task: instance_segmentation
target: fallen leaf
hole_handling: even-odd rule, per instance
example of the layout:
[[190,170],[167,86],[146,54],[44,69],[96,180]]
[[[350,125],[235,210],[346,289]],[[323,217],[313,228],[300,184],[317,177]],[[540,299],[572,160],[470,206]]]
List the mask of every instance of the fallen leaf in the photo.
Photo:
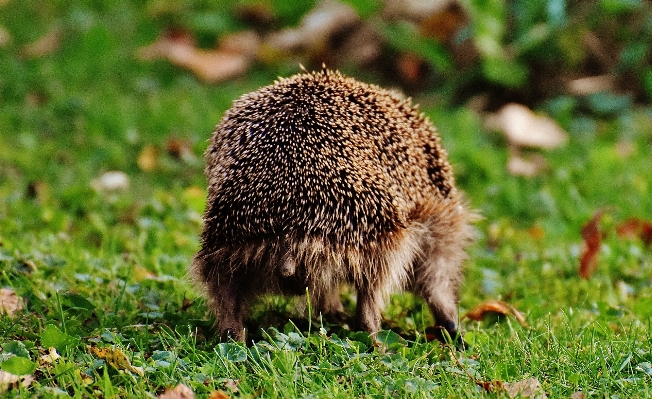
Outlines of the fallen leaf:
[[511,150],[507,166],[509,173],[515,176],[533,177],[540,173],[540,172],[546,168],[547,164],[544,158],[539,154],[534,154],[527,158],[520,154],[520,152],[516,150]]
[[519,147],[526,147],[550,149],[559,147],[564,145],[568,141],[567,133],[552,119],[546,116],[537,115],[524,105],[514,103],[510,103],[501,108],[498,113],[487,118],[486,122],[488,129],[498,130],[502,131],[505,135],[510,144]]
[[569,93],[578,96],[582,96],[600,92],[605,92],[612,91],[615,86],[615,77],[611,75],[600,75],[598,76],[592,76],[580,78],[569,81],[566,85],[566,87]]
[[148,144],[141,151],[137,159],[137,164],[142,171],[149,172],[153,171],[155,169],[158,162],[158,152],[155,146]]
[[467,313],[464,317],[477,321],[482,321],[488,314],[495,313],[507,316],[513,316],[519,323],[525,327],[529,327],[524,315],[511,305],[499,300],[490,300],[475,307]]
[[124,190],[129,187],[129,179],[127,175],[123,172],[119,171],[111,171],[103,174],[98,178],[94,179],[91,183],[91,186],[98,191],[113,191]]
[[402,81],[409,85],[413,86],[422,83],[426,77],[427,66],[425,61],[416,55],[410,53],[406,53],[399,56],[396,61],[396,68]]
[[194,392],[190,388],[185,385],[181,383],[171,389],[170,388],[166,389],[164,393],[158,396],[159,399],[194,399],[195,397]]
[[40,356],[41,363],[46,364],[52,364],[61,357],[57,352],[55,348],[51,346],[48,350],[48,354]]
[[598,210],[595,213],[589,222],[588,222],[582,227],[581,234],[584,241],[584,248],[580,260],[579,275],[583,278],[588,280],[595,271],[597,267],[600,245],[601,245],[602,235],[599,229],[599,222],[605,210]]
[[350,31],[353,26],[359,22],[359,17],[353,8],[346,4],[336,1],[328,0],[321,2],[304,16],[300,24],[297,28],[291,28],[272,33],[266,38],[266,45],[278,50],[291,52],[301,49],[313,53],[319,53],[324,51],[335,34],[343,32]]
[[19,376],[0,370],[0,392],[1,392],[13,386],[17,386],[19,384],[26,388],[30,386],[35,380],[32,375],[23,375]]
[[439,42],[445,44],[450,42],[456,37],[459,32],[466,24],[467,18],[463,8],[459,4],[454,2],[450,2],[447,7],[431,14],[421,21],[420,28],[420,32],[422,36],[434,38]]
[[540,241],[544,239],[545,237],[545,231],[542,227],[538,225],[535,225],[527,229],[528,234],[535,240]]
[[151,271],[142,266],[138,265],[136,265],[133,270],[132,275],[133,279],[137,282],[141,282],[147,280],[155,280],[157,277],[157,275]]
[[580,391],[576,391],[571,395],[571,399],[586,399],[586,395],[584,392]]
[[28,58],[38,58],[43,57],[55,51],[59,48],[63,35],[63,31],[60,26],[54,25],[45,34],[35,41],[24,46],[22,53]]
[[207,50],[195,47],[194,39],[186,33],[169,32],[150,45],[138,49],[137,57],[143,60],[166,59],[176,65],[189,70],[202,80],[209,83],[223,81],[241,75],[247,71],[258,51],[260,40],[257,33],[250,31],[244,31],[225,37],[222,41],[222,45],[216,49]]
[[0,288],[0,314],[5,314],[9,316],[13,316],[16,312],[22,310],[24,306],[22,298],[15,294],[13,290],[6,288]]
[[652,225],[649,221],[633,218],[627,220],[616,227],[617,235],[622,238],[633,239],[641,239],[646,246],[652,246]]
[[401,19],[414,20],[418,21],[424,19],[424,17],[443,12],[443,11],[457,2],[454,0],[431,0],[427,1],[419,0],[405,0],[401,1],[393,1],[385,2],[383,13],[384,15],[393,20]]
[[118,348],[110,348],[106,347],[104,348],[90,347],[89,345],[88,349],[98,357],[105,360],[111,366],[118,370],[126,370],[131,371],[141,376],[145,375],[142,367],[136,367],[132,365],[126,355]]
[[519,381],[512,383],[504,383],[503,386],[505,390],[511,398],[516,398],[514,397],[522,398],[543,399],[547,399],[547,396],[537,378],[530,378],[525,380]]
[[210,393],[212,394],[209,395],[209,399],[230,399],[231,397],[225,392],[221,390],[217,390]]

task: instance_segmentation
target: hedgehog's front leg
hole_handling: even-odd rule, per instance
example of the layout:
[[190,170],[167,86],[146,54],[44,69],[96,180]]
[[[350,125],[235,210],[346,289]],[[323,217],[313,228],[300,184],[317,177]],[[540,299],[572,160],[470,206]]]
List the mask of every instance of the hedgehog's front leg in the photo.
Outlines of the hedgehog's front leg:
[[383,303],[382,293],[381,290],[368,285],[355,287],[357,288],[357,302],[355,322],[357,331],[358,330],[366,331],[370,333],[375,333],[380,330],[381,314]]

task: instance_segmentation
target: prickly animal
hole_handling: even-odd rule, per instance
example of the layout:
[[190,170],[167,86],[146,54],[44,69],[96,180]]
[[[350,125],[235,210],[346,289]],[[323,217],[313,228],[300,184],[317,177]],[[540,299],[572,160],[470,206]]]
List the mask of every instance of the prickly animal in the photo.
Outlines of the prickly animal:
[[472,240],[473,232],[470,224],[474,218],[456,187],[447,155],[431,122],[406,99],[395,93],[324,69],[318,72],[296,74],[237,99],[216,127],[206,154],[208,190],[201,249],[193,260],[190,272],[205,290],[221,336],[244,340],[244,319],[253,300],[266,293],[303,294],[307,288],[318,310],[326,315],[344,312],[338,293],[342,284],[351,284],[357,292],[356,328],[373,333],[379,331],[384,299],[392,292],[407,288],[425,299],[439,327],[453,337],[457,337],[457,305],[465,248]]

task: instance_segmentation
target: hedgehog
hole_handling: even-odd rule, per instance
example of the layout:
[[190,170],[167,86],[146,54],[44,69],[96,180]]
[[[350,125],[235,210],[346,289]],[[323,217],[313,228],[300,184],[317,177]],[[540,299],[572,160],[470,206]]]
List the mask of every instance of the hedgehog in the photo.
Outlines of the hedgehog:
[[381,313],[388,295],[399,290],[410,290],[424,299],[436,321],[438,340],[458,339],[458,299],[466,247],[473,242],[472,222],[477,218],[456,186],[451,166],[436,129],[427,117],[399,93],[361,82],[325,67],[318,72],[302,72],[240,97],[225,113],[215,129],[205,154],[208,191],[200,249],[190,267],[190,273],[206,293],[208,304],[216,317],[216,328],[223,339],[245,340],[244,321],[252,304],[259,296],[269,293],[294,295],[309,294],[316,309],[324,316],[341,316],[344,310],[340,297],[340,287],[348,283],[356,292],[356,308],[353,328],[374,334],[381,329]]

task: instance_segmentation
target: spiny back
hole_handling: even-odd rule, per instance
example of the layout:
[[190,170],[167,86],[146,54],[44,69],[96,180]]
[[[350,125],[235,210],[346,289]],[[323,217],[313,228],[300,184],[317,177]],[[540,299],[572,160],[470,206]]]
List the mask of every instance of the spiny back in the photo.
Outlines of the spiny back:
[[216,128],[208,151],[206,172],[209,182],[209,206],[204,217],[211,225],[210,236],[203,236],[205,244],[211,245],[286,236],[305,237],[322,237],[330,243],[359,246],[405,226],[412,212],[427,201],[451,197],[455,188],[450,166],[437,134],[430,121],[397,94],[344,76],[337,72],[323,70],[319,72],[299,74],[276,82],[237,99]]

